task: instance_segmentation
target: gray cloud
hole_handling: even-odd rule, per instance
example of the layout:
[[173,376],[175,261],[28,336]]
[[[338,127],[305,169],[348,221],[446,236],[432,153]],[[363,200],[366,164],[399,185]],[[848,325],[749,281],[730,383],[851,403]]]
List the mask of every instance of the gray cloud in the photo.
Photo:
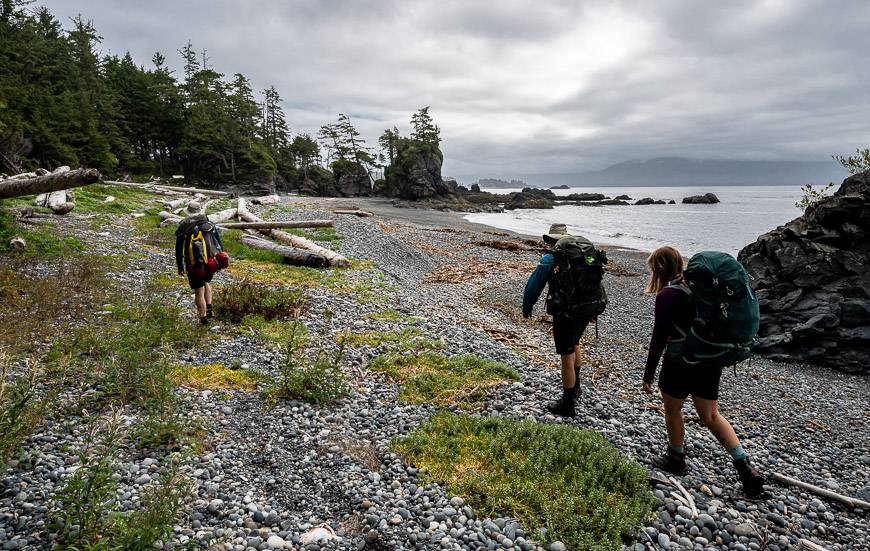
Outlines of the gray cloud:
[[348,112],[372,144],[382,129],[395,125],[405,130],[411,111],[428,104],[442,129],[446,173],[461,176],[522,174],[593,169],[626,159],[671,155],[705,158],[819,160],[866,145],[870,136],[870,74],[864,61],[870,48],[870,3],[861,1],[777,0],[711,3],[687,1],[566,2],[382,1],[244,0],[123,2],[118,0],[94,0],[76,5],[66,0],[40,1],[63,21],[79,12],[93,21],[104,39],[103,50],[122,55],[127,49],[144,65],[158,49],[178,68],[176,50],[191,39],[197,49],[205,48],[215,68],[225,73],[243,72],[260,89],[274,83],[284,98],[289,121],[295,131],[313,133],[340,112]]

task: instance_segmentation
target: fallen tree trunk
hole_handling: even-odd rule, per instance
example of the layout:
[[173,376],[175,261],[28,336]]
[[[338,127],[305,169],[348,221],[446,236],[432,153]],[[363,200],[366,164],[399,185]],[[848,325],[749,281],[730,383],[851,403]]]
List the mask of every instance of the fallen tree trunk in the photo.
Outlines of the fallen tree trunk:
[[78,169],[65,172],[55,173],[24,179],[4,180],[0,182],[0,199],[28,195],[35,195],[79,187],[99,182],[103,176],[95,169]]
[[186,197],[182,197],[174,200],[163,201],[163,207],[170,209],[174,209],[178,208],[182,206],[186,203],[190,201],[190,199]]
[[[315,220],[311,221],[274,221],[252,222],[242,222],[226,223],[220,224],[220,228],[231,229],[269,229],[292,228],[312,228],[333,227],[333,221],[329,220]],[[209,217],[213,222],[212,217]]]
[[280,202],[280,197],[275,194],[271,194],[273,195],[268,195],[261,197],[251,199],[252,204],[266,205],[273,204]]
[[191,187],[165,185],[155,182],[149,183],[140,183],[113,181],[104,181],[106,185],[125,187],[130,187],[142,189],[151,189],[164,190],[174,192],[189,193],[191,194],[200,193],[207,196],[226,197],[231,195],[229,192]]
[[307,250],[298,249],[284,246],[262,239],[249,235],[242,235],[239,242],[251,247],[269,251],[279,254],[289,263],[297,266],[322,267],[326,266],[329,262],[324,257]]
[[[218,212],[208,216],[209,220],[214,223],[218,224],[237,217],[237,208],[230,208]],[[174,223],[179,223],[184,217],[165,211],[161,211],[157,214],[162,220],[160,226],[164,227]]]
[[[310,251],[325,258],[330,266],[341,267],[348,267],[350,263],[348,259],[328,249],[322,247],[305,238],[300,237],[275,229],[264,229],[259,231],[263,234],[288,244],[292,247],[303,249]],[[243,197],[238,199],[238,217],[245,222],[263,222],[263,220],[248,211]]]
[[369,217],[374,216],[374,213],[357,209],[340,209],[331,211],[336,214],[340,214],[353,215],[360,217]]
[[780,473],[773,473],[773,478],[779,482],[784,484],[798,487],[821,496],[826,497],[845,504],[855,508],[870,510],[870,503],[859,499],[839,494],[830,490],[813,485],[787,476]]

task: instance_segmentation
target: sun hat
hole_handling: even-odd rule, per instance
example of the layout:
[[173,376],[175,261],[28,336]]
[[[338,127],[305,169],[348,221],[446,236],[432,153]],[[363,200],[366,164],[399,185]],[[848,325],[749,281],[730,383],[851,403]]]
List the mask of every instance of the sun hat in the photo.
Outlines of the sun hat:
[[564,237],[568,236],[567,228],[566,224],[552,224],[550,228],[548,233],[543,235],[544,241],[551,241],[555,242]]

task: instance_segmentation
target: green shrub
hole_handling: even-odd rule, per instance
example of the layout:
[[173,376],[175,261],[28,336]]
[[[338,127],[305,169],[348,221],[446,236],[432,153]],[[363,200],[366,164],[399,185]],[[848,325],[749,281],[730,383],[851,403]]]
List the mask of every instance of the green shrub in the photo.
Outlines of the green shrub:
[[396,382],[402,385],[399,395],[400,400],[411,403],[431,403],[443,407],[455,405],[470,409],[480,407],[488,389],[507,381],[520,379],[519,373],[514,369],[502,363],[472,355],[450,356],[429,352],[414,354],[400,354],[391,352],[377,357],[369,363],[369,368],[377,372],[385,373]]
[[357,348],[362,346],[377,347],[383,345],[387,345],[390,351],[395,353],[436,349],[444,347],[444,341],[424,338],[420,329],[413,327],[406,327],[399,331],[368,331],[357,333],[347,332],[340,337],[347,345]]
[[271,321],[277,318],[297,318],[301,312],[304,301],[301,291],[297,289],[275,288],[260,284],[256,284],[248,280],[242,280],[226,286],[214,294],[214,311],[217,318],[239,324],[246,316],[260,316],[266,321]]
[[644,469],[624,457],[598,433],[564,425],[546,424],[510,419],[451,414],[438,413],[406,438],[394,440],[393,445],[409,464],[426,469],[426,478],[446,484],[451,493],[462,495],[484,516],[516,517],[532,535],[536,529],[545,528],[546,532],[537,536],[548,542],[559,540],[576,549],[619,549],[622,534],[635,534],[649,515],[654,504]]
[[35,368],[27,373],[9,378],[9,371],[11,364],[11,360],[5,350],[0,349],[0,467],[13,454],[23,440],[28,437],[41,420],[45,404],[35,397],[35,387],[36,373]]
[[297,398],[318,405],[330,403],[348,394],[349,388],[341,369],[344,358],[344,344],[340,343],[338,349],[332,354],[322,348],[307,355],[300,350],[301,341],[294,332],[288,339],[285,349],[285,358],[279,369],[279,376],[275,384],[266,391],[269,400]]

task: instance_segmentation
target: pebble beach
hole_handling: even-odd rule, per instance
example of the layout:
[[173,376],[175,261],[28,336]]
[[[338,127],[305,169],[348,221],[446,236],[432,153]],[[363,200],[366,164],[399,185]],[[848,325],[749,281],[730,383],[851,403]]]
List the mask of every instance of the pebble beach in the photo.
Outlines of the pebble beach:
[[[530,237],[468,223],[458,213],[393,208],[386,200],[343,200],[286,197],[287,210],[270,213],[269,219],[334,219],[341,242],[325,244],[367,268],[350,270],[348,278],[373,282],[374,301],[320,286],[305,290],[308,306],[300,317],[312,338],[329,347],[345,332],[418,330],[423,336],[443,342],[445,355],[472,354],[502,362],[520,372],[521,380],[489,389],[480,414],[570,425],[599,432],[623,454],[645,466],[666,444],[660,397],[643,394],[640,383],[652,321],[653,297],[642,294],[646,278],[645,253],[607,247],[612,264],[604,280],[611,301],[596,330],[591,326],[581,342],[584,350],[577,418],[567,420],[545,413],[544,404],[558,395],[559,373],[542,299],[530,320],[521,318],[522,287],[541,254]],[[366,367],[383,349],[362,346],[346,348],[345,372],[354,390],[334,405],[319,407],[290,399],[268,404],[260,393],[179,389],[183,409],[191,416],[206,419],[210,446],[190,458],[196,496],[184,521],[175,525],[168,549],[192,544],[229,551],[272,549],[546,549],[532,536],[538,527],[521,525],[516,519],[480,516],[465,499],[439,484],[427,483],[391,449],[391,441],[414,430],[437,410],[436,406],[401,403],[397,385]],[[870,380],[827,369],[755,358],[724,374],[719,407],[734,426],[753,462],[764,474],[776,472],[870,502]],[[687,449],[691,471],[680,479],[698,507],[697,517],[664,485],[652,484],[657,506],[642,531],[624,542],[623,549],[783,550],[796,548],[803,537],[831,550],[870,549],[870,513],[769,481],[764,499],[745,500],[728,456],[687,404]],[[50,548],[45,526],[54,491],[77,467],[75,450],[83,445],[82,418],[71,416],[48,420],[25,442],[21,454],[6,466],[0,488],[0,545],[4,550]],[[200,365],[236,359],[241,367],[275,376],[280,351],[215,323],[209,330],[218,337],[213,348],[182,353],[178,362]],[[133,509],[143,491],[166,467],[156,458],[127,449],[117,480],[123,503]],[[136,290],[146,278],[175,271],[170,245],[149,251],[140,271],[116,274]],[[116,248],[124,233],[79,223],[74,230],[97,251]],[[333,216],[331,210],[353,206],[372,211],[373,217]],[[319,527],[328,536],[307,545],[302,538]],[[213,285],[217,294],[232,276],[219,273]],[[179,288],[175,297],[183,305],[193,301],[188,290]],[[401,321],[377,317],[386,308],[401,313]],[[566,546],[556,541],[545,548],[560,551]],[[120,217],[114,222],[119,230],[128,222]]]

